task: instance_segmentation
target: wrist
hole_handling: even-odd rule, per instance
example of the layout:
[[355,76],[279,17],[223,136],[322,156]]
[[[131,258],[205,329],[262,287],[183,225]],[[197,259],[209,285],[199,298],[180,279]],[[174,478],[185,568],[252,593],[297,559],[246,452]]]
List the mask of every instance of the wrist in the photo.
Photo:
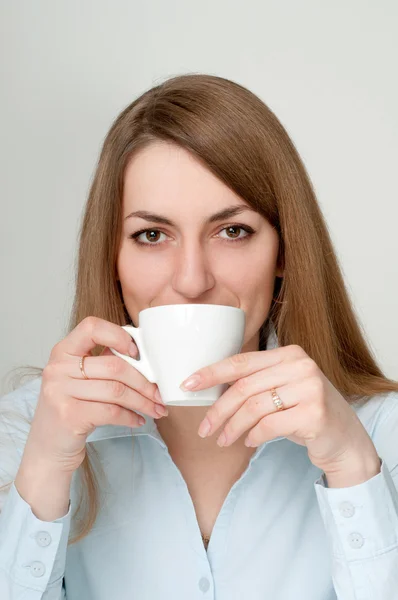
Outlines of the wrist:
[[66,515],[69,509],[70,490],[71,486],[73,473],[64,472],[52,465],[30,465],[26,463],[21,464],[15,479],[14,484],[19,494],[25,502],[29,504],[34,515],[38,518],[44,521],[52,521]]
[[350,487],[364,483],[374,477],[381,472],[381,460],[376,452],[373,456],[367,457],[363,456],[363,455],[346,461],[337,468],[324,470],[328,488],[339,488]]

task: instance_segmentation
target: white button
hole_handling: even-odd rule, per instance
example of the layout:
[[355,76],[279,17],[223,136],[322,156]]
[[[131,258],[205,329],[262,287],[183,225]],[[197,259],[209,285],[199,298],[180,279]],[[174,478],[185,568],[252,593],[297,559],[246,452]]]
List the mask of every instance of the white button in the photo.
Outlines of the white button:
[[210,586],[210,582],[209,581],[206,577],[202,577],[199,581],[199,589],[203,592],[207,592]]
[[355,507],[353,506],[351,502],[345,501],[340,503],[339,508],[340,514],[344,517],[348,518],[353,516],[355,512]]
[[30,564],[30,572],[32,576],[36,577],[40,577],[44,575],[45,573],[45,567],[43,563],[39,561],[36,561]]
[[48,532],[44,531],[40,531],[35,535],[35,539],[38,545],[42,547],[45,547],[51,544],[52,540],[51,536]]
[[349,543],[351,547],[357,549],[361,548],[364,544],[364,538],[359,533],[355,532],[352,532],[348,537]]

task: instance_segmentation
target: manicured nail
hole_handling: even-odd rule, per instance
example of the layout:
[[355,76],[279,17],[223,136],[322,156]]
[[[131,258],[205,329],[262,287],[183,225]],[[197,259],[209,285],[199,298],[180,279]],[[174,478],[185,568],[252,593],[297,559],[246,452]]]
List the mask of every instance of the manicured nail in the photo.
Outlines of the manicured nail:
[[168,410],[165,406],[159,405],[155,405],[155,411],[159,414],[157,415],[163,416],[167,416],[168,414]]
[[208,419],[206,418],[205,418],[200,425],[198,432],[198,435],[203,438],[207,436],[210,431],[211,427],[211,425]]
[[195,375],[191,376],[187,379],[180,385],[180,389],[185,390],[189,390],[196,387],[199,383],[200,383],[201,379],[199,375]]
[[224,446],[227,440],[226,435],[224,432],[222,432],[217,441],[217,443],[220,447]]

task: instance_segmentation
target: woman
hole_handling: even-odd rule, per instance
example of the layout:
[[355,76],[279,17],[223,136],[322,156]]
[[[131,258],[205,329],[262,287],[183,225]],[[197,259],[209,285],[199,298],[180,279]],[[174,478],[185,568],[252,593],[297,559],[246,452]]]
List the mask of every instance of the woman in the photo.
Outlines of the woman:
[[[6,598],[52,599],[169,598],[266,599],[344,600],[355,597],[392,600],[398,588],[398,447],[394,437],[398,421],[398,384],[383,375],[366,344],[349,301],[328,233],[306,171],[287,133],[267,105],[244,87],[220,77],[196,74],[174,77],[144,93],[118,116],[105,139],[85,211],[80,240],[75,299],[68,335],[55,346],[40,377],[2,398],[3,435],[17,442],[17,458],[13,463],[11,447],[2,460],[8,473],[15,466],[16,479],[4,488],[0,521],[0,590]],[[228,389],[212,407],[164,407],[156,385],[147,381],[136,369],[110,352],[109,347],[136,356],[137,348],[120,325],[137,322],[138,312],[146,307],[182,303],[225,304],[246,310],[245,342],[240,354],[199,371],[198,389],[229,382]],[[15,408],[26,416],[26,426],[18,431]]]

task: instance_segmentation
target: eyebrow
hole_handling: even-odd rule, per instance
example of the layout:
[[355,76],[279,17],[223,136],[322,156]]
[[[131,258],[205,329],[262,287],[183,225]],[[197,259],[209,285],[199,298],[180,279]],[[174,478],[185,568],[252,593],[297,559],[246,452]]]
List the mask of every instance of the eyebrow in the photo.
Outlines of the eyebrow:
[[[207,224],[213,223],[221,220],[225,220],[235,216],[245,211],[257,212],[253,207],[244,205],[236,205],[234,206],[228,207],[208,217],[205,222]],[[171,226],[176,225],[171,220],[161,215],[141,210],[130,213],[125,219],[126,220],[132,217],[138,217],[149,221]]]

